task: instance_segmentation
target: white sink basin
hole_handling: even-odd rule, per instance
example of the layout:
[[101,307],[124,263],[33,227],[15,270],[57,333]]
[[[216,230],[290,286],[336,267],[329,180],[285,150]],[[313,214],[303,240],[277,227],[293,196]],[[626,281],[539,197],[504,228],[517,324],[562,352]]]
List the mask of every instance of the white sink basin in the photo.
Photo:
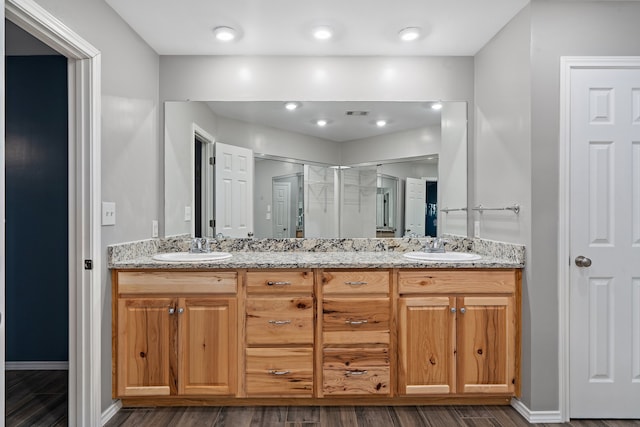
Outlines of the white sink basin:
[[405,257],[411,259],[415,260],[428,261],[451,262],[458,262],[471,261],[478,260],[482,258],[480,255],[472,253],[454,252],[435,253],[421,252],[410,252],[404,254]]
[[188,252],[174,252],[172,253],[163,253],[157,254],[152,257],[153,260],[167,262],[207,262],[227,259],[232,257],[232,253],[224,252],[192,253]]

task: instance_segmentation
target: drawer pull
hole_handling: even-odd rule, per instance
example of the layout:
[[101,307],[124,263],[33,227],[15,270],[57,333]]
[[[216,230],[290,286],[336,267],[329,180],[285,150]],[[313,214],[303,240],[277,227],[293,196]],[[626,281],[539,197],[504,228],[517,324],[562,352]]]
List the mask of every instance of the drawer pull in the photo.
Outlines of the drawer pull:
[[368,371],[366,370],[347,370],[345,373],[350,376],[355,376],[364,375],[368,373]]
[[346,281],[345,284],[351,286],[359,286],[366,285],[369,283],[365,281]]
[[291,282],[285,281],[268,281],[267,284],[267,286],[288,286],[292,284]]
[[365,319],[363,320],[348,320],[344,323],[351,325],[358,325],[367,324],[368,322],[369,321]]
[[280,376],[290,374],[290,371],[283,371],[273,370],[269,370],[268,374],[269,373],[271,375]]
[[268,323],[275,325],[286,325],[291,323],[291,320],[269,320]]

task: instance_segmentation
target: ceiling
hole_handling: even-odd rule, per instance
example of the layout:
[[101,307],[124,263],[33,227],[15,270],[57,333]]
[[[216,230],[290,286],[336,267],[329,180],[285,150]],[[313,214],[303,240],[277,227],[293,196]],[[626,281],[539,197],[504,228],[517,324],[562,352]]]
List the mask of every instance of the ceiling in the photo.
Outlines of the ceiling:
[[[441,113],[431,108],[432,102],[376,102],[348,101],[342,102],[308,101],[300,103],[300,107],[293,111],[287,111],[284,107],[284,102],[266,101],[262,102],[224,101],[207,102],[210,109],[217,115],[250,123],[262,125],[332,141],[341,142],[371,137],[431,126],[440,126]],[[326,119],[329,123],[323,127],[316,126],[316,119]],[[375,122],[380,119],[387,120],[387,125],[379,128]],[[347,112],[363,112],[367,115],[348,115]]]
[[[321,55],[428,56],[473,56],[514,16],[530,1],[527,0],[274,0],[105,0],[159,55],[295,55],[310,56]],[[225,43],[215,40],[212,29],[219,26],[231,26],[240,31],[240,37],[233,42]],[[318,25],[330,25],[335,31],[334,37],[327,41],[316,41],[311,36],[311,28]],[[420,27],[424,34],[415,42],[401,42],[397,33],[405,27]]]

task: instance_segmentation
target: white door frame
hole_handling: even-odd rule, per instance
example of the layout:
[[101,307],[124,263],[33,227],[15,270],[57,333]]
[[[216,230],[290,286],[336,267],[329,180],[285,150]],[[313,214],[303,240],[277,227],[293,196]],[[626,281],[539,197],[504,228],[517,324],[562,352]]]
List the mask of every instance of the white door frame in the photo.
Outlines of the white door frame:
[[[100,52],[72,31],[61,22],[32,0],[5,0],[5,17],[68,59],[69,103],[69,346],[69,381],[68,420],[70,426],[96,426],[102,424],[100,396],[101,388],[101,279],[102,271],[100,215],[101,186],[100,149],[101,63]],[[92,260],[92,269],[85,269],[85,260]],[[4,293],[5,279],[4,274],[0,278],[0,285]],[[5,201],[2,197],[0,211],[4,217]],[[0,244],[4,249],[5,239],[4,232],[0,237]],[[4,132],[2,132],[0,144],[4,152]],[[2,416],[4,420],[4,398],[2,398]],[[4,386],[1,392],[4,397]]]
[[558,251],[558,294],[559,326],[559,406],[561,421],[568,421],[570,417],[570,392],[569,371],[570,361],[569,346],[570,326],[569,322],[570,300],[570,173],[570,107],[571,69],[619,69],[640,68],[640,57],[561,57],[560,106],[559,163],[559,210]]

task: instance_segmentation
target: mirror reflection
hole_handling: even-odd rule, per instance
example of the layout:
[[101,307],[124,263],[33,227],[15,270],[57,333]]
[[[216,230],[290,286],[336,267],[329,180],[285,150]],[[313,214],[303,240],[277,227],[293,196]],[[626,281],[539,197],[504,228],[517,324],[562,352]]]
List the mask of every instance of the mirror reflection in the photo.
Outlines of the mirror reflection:
[[[287,110],[285,102],[226,102],[165,102],[165,236],[189,235],[214,236],[219,233],[233,237],[393,237],[449,234],[466,235],[467,225],[466,211],[453,209],[466,208],[466,102],[443,102],[441,111],[432,110],[433,102],[298,102],[296,110]],[[322,127],[317,124],[318,117],[326,121]]]

